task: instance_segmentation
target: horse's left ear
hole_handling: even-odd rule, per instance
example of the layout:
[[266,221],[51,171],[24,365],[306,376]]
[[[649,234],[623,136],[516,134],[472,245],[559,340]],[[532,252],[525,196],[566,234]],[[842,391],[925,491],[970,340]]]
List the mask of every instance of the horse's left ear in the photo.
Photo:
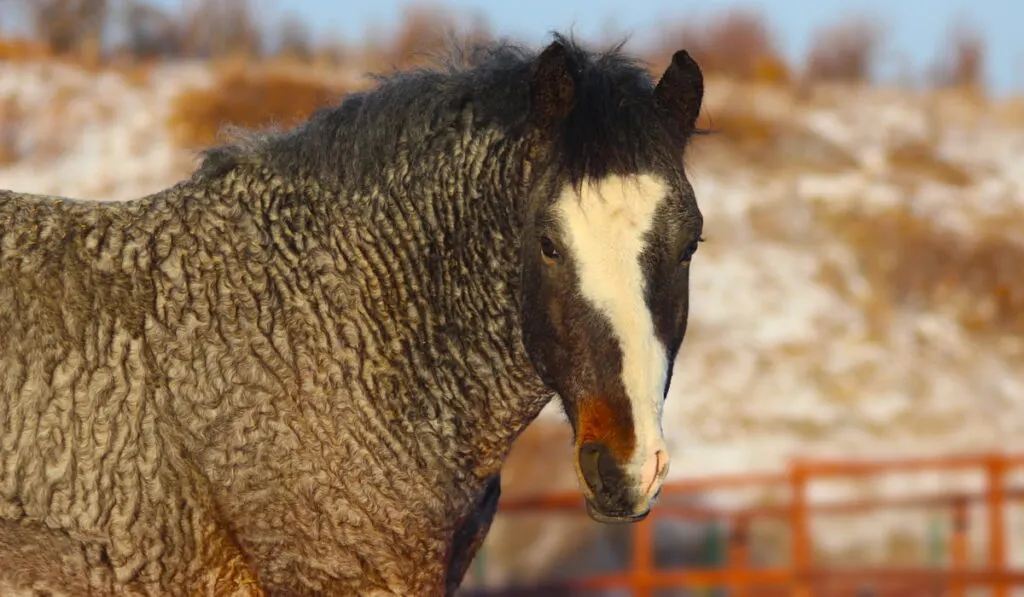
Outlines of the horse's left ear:
[[538,128],[547,128],[556,126],[570,113],[575,103],[575,83],[569,68],[569,62],[566,49],[560,41],[554,41],[539,55],[536,61],[530,81],[531,101],[531,119]]
[[693,130],[702,105],[704,90],[704,83],[701,69],[694,59],[684,49],[674,53],[670,64],[655,88],[654,99],[658,106],[686,132]]

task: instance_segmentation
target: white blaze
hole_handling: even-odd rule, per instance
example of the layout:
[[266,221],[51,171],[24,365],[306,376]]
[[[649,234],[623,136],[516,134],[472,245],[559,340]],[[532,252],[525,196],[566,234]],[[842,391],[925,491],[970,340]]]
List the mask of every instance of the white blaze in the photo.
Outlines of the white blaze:
[[669,365],[662,342],[657,337],[651,312],[645,300],[645,278],[639,258],[645,246],[644,236],[651,229],[656,211],[668,195],[666,182],[656,177],[644,175],[625,177],[613,176],[597,181],[587,181],[579,193],[569,187],[559,198],[554,210],[562,223],[565,243],[576,261],[582,294],[593,306],[607,317],[619,341],[623,357],[622,381],[631,406],[636,439],[636,448],[630,468],[644,479],[651,479],[658,464],[653,457],[656,450],[665,450],[661,424],[664,385]]

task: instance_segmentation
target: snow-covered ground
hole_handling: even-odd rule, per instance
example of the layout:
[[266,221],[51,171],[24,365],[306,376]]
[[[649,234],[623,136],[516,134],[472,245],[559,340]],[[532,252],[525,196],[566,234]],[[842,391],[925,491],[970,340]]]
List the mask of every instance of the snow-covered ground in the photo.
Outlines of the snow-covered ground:
[[21,113],[21,118],[0,119],[0,136],[7,136],[15,151],[29,157],[0,168],[0,187],[4,188],[98,200],[125,200],[161,189],[187,174],[192,165],[192,155],[175,147],[167,124],[173,99],[182,89],[209,84],[212,80],[211,72],[202,65],[173,65],[156,67],[147,81],[135,82],[116,72],[88,73],[70,65],[40,62],[23,64],[6,63],[0,66],[0,105]]
[[[880,334],[875,314],[865,306],[878,294],[851,245],[817,215],[820,207],[883,211],[910,199],[924,217],[961,234],[995,234],[1024,243],[1024,119],[1012,120],[1013,111],[950,97],[936,98],[889,90],[823,90],[799,99],[793,90],[751,90],[713,81],[708,84],[708,104],[713,117],[735,103],[792,133],[758,159],[724,149],[729,143],[700,139],[690,152],[691,175],[705,218],[706,241],[693,264],[690,331],[677,364],[665,420],[676,477],[780,469],[790,456],[884,456],[1024,448],[1024,340],[976,332],[961,325],[954,306],[917,308],[895,303]],[[66,65],[0,64],[0,142],[26,157],[0,166],[0,188],[105,200],[131,198],[161,189],[186,175],[195,163],[192,152],[176,148],[166,125],[172,99],[186,87],[208,84],[213,76],[202,64],[161,66],[145,81],[130,81],[113,72],[90,74]],[[839,521],[836,528],[820,527],[819,544],[837,551],[884,540],[883,528],[924,532],[923,519],[897,512],[865,526]],[[894,146],[919,143],[966,174],[968,181],[952,182],[917,175],[889,159]],[[870,485],[816,485],[815,496],[838,497],[857,492],[899,492],[909,487],[905,477]],[[974,480],[933,475],[914,478],[928,488],[969,487]],[[1015,520],[1013,558],[1024,562],[1024,529]],[[557,422],[561,417],[554,406],[541,418]],[[839,166],[819,167],[823,155]]]

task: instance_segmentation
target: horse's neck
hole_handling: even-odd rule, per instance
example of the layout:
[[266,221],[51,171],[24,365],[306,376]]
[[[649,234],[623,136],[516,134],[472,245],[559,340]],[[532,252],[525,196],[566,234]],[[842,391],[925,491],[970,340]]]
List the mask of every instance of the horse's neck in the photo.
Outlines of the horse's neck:
[[518,434],[534,419],[549,398],[527,358],[521,342],[520,307],[520,207],[507,198],[510,194],[526,195],[520,170],[492,157],[491,149],[480,147],[463,151],[477,163],[450,164],[441,156],[423,156],[413,174],[373,199],[375,208],[362,212],[364,234],[352,235],[352,208],[346,210],[349,223],[334,227],[341,232],[337,241],[351,255],[361,255],[360,287],[380,296],[365,304],[367,317],[376,327],[386,369],[401,375],[389,374],[393,389],[373,397],[381,409],[405,413],[407,428],[437,435],[420,443],[446,452],[432,455],[437,463],[460,467],[450,473],[461,475],[468,471],[481,480],[496,472]]
[[[476,475],[482,479],[496,472],[515,438],[536,417],[548,398],[522,347],[522,329],[520,321],[521,227],[517,204],[506,198],[515,188],[524,186],[510,167],[503,177],[485,170],[497,167],[498,160],[491,160],[474,180],[444,186],[464,192],[447,193],[433,210],[437,216],[430,221],[433,227],[421,245],[418,296],[431,322],[421,330],[421,338],[430,337],[431,365],[429,386],[457,424],[451,445],[458,460],[476,462]],[[424,201],[410,194],[408,202]],[[466,164],[465,172],[475,168]]]

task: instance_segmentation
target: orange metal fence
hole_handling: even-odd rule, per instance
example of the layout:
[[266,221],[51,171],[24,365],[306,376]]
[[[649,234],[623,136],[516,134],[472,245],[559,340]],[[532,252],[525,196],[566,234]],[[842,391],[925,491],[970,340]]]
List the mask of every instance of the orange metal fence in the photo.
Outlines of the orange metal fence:
[[[581,578],[550,586],[472,592],[481,595],[547,595],[572,590],[628,589],[634,597],[653,597],[656,589],[718,586],[729,588],[729,596],[756,597],[778,596],[861,595],[866,582],[874,586],[869,595],[934,595],[965,596],[967,588],[985,587],[993,597],[1009,597],[1011,587],[1024,587],[1024,569],[1013,570],[1008,565],[1006,502],[1024,498],[1024,487],[1007,487],[1007,471],[1024,465],[1024,455],[990,454],[980,455],[892,460],[792,461],[784,474],[725,476],[672,482],[664,487],[660,502],[645,522],[633,524],[632,563],[626,572]],[[930,567],[824,567],[814,564],[814,543],[810,528],[812,517],[818,514],[852,514],[879,508],[945,508],[950,518],[949,565],[944,568]],[[893,473],[982,472],[986,478],[985,490],[978,492],[816,503],[808,499],[808,486],[815,481],[840,478],[861,478]],[[712,569],[658,569],[654,563],[653,521],[668,516],[707,520],[725,520],[731,523],[726,566]],[[788,502],[779,506],[759,506],[727,510],[672,504],[672,497],[729,489],[772,486],[788,488]],[[749,565],[748,529],[752,521],[765,518],[786,520],[790,535],[789,564],[780,567],[758,568]],[[572,492],[503,503],[499,512],[506,517],[526,513],[582,510],[580,494]],[[969,506],[985,507],[988,534],[985,565],[971,567],[968,560]]]

